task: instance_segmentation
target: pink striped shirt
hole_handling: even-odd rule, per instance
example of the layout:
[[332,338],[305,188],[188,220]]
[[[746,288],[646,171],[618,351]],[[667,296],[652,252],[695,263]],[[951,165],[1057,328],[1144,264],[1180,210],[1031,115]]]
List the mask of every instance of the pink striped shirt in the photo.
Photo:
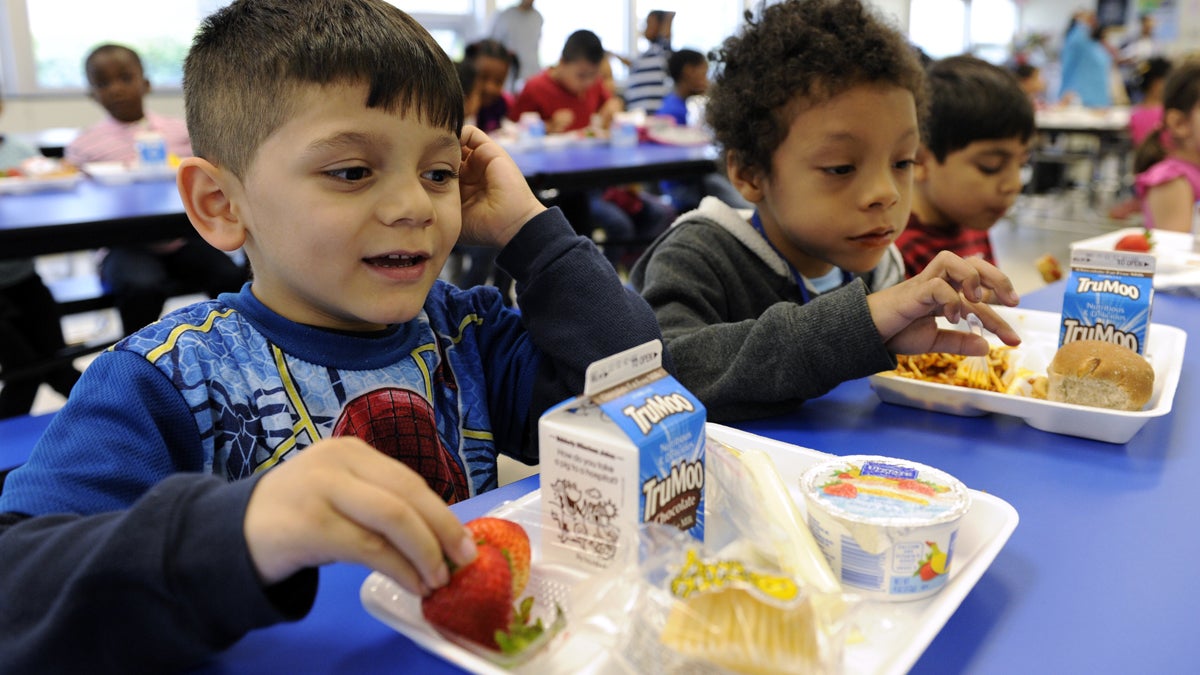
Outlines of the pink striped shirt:
[[164,136],[169,151],[181,157],[192,156],[189,134],[184,120],[160,115],[147,111],[142,121],[127,123],[109,117],[82,131],[76,139],[69,144],[65,151],[65,159],[78,166],[88,162],[115,161],[131,163],[136,159],[135,135],[144,131],[156,131]]

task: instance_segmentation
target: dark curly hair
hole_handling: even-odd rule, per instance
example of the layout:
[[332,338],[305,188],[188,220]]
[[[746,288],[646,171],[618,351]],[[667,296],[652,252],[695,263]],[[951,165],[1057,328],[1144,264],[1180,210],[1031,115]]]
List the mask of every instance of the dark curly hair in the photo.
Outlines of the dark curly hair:
[[919,116],[924,109],[926,97],[924,73],[915,50],[895,27],[856,0],[786,0],[760,8],[757,21],[750,10],[746,12],[746,25],[740,33],[727,39],[709,58],[719,64],[706,108],[706,119],[724,153],[739,165],[771,176],[773,154],[786,138],[792,119],[804,109],[827,101],[855,87],[866,84],[889,83],[913,92]]

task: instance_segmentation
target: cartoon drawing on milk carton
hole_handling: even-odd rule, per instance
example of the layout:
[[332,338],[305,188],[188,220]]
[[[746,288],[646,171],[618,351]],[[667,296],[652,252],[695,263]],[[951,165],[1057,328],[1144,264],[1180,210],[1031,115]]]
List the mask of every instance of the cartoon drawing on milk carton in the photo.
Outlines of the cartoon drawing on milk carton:
[[543,494],[542,521],[546,532],[545,559],[601,570],[615,568],[632,561],[637,551],[638,525],[651,522],[673,525],[702,541],[704,534],[704,502],[706,415],[703,405],[661,367],[662,342],[654,341],[590,365],[583,396],[563,402],[547,411],[538,422]]
[[571,545],[589,552],[604,560],[610,560],[614,556],[621,531],[614,523],[618,514],[617,505],[593,487],[582,491],[572,480],[558,479],[552,484],[548,504],[550,516],[557,525],[554,536],[559,543]]

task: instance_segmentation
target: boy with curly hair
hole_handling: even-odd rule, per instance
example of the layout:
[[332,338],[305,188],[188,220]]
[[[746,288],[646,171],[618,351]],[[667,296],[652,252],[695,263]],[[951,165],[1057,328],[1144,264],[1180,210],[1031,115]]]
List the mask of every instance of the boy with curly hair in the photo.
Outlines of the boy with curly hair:
[[[256,275],[240,292],[184,308],[127,338],[93,362],[25,465],[11,473],[0,498],[0,649],[10,672],[161,672],[191,666],[257,627],[304,616],[313,604],[320,564],[354,561],[383,572],[414,593],[425,594],[449,580],[448,562],[465,565],[476,553],[470,535],[446,505],[497,486],[496,454],[536,462],[536,424],[541,411],[581,390],[589,362],[660,336],[653,314],[640,297],[625,288],[602,255],[555,210],[541,206],[512,160],[477,128],[463,126],[463,97],[453,64],[424,28],[384,0],[239,0],[204,21],[184,65],[184,98],[196,157],[183,160],[177,183],[190,220],[208,242],[225,251],[244,246]],[[516,278],[521,312],[510,310],[491,286],[460,291],[437,278],[461,231],[463,239],[499,248],[498,263]]]
[[1033,106],[1012,72],[971,56],[955,56],[935,62],[927,70],[931,99],[914,170],[914,196],[908,225],[896,242],[903,255],[907,276],[918,275],[940,251],[947,250],[965,258],[974,257],[996,264],[988,230],[1011,209],[1023,187],[1021,169],[1030,159],[1030,145],[1036,129]]
[[782,414],[846,381],[895,367],[894,353],[951,352],[980,356],[989,350],[985,340],[960,331],[938,329],[937,315],[954,322],[972,311],[1007,344],[1018,344],[1018,335],[982,299],[988,289],[1007,305],[1019,302],[1008,278],[988,262],[942,253],[919,275],[905,282],[901,257],[893,243],[908,221],[912,195],[913,167],[919,147],[919,114],[925,102],[925,77],[915,53],[902,36],[856,0],[787,0],[762,8],[757,19],[749,13],[743,33],[727,39],[718,53],[721,68],[710,91],[706,118],[724,152],[731,182],[756,209],[745,215],[709,197],[659,238],[634,269],[630,280],[655,309],[680,380],[704,402],[714,422]]

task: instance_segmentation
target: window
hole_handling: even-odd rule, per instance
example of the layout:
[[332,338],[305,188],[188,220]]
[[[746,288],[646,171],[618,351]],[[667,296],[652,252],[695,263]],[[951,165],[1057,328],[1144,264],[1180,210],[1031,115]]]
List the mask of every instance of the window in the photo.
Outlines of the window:
[[[226,0],[0,0],[0,74],[6,95],[61,93],[75,96],[86,88],[82,62],[92,47],[105,42],[123,43],[138,51],[153,87],[160,92],[178,90],[181,83],[181,66],[195,30],[203,18],[226,4]],[[672,44],[678,48],[712,49],[739,27],[746,0],[627,0],[582,9],[577,0],[536,0],[545,22],[539,51],[545,67],[556,62],[567,36],[583,25],[597,33],[609,50],[629,57],[641,49],[640,36],[645,15],[652,9],[676,10]],[[428,30],[452,58],[459,59],[467,41],[487,34],[492,17],[484,17],[484,8],[505,9],[518,0],[388,0],[413,15]],[[624,77],[619,63],[615,63],[618,78]]]
[[968,52],[994,63],[1000,63],[1008,58],[1018,22],[1017,6],[1014,0],[912,0],[910,8],[909,33],[911,40],[933,58],[942,58]]
[[1011,55],[1013,39],[1017,31],[1018,18],[1016,5],[1010,0],[970,0],[970,40],[972,54],[996,64],[1002,63]]
[[82,2],[78,0],[39,0],[25,3],[31,40],[35,89],[78,90],[86,87],[82,64],[88,52],[98,44],[109,42],[125,44],[139,53],[148,78],[155,87],[178,88],[181,82],[181,65],[192,36],[203,17],[225,3],[212,0],[176,0],[172,2],[157,0],[106,0],[102,2]]
[[963,0],[912,0],[910,8],[909,33],[911,41],[921,48],[928,56],[938,59],[963,53],[966,47],[966,7]]
[[[627,55],[631,52],[629,35],[628,4],[624,2],[614,8],[614,3],[605,3],[602,11],[583,12],[579,0],[538,0],[535,7],[543,16],[543,30],[538,52],[543,68],[557,63],[567,38],[572,33],[582,28],[592,31],[599,37],[606,50],[617,54]],[[497,13],[514,3],[497,3]],[[614,67],[619,67],[620,63],[614,62]]]
[[690,48],[705,53],[717,47],[740,27],[742,18],[742,2],[727,0],[635,0],[635,33],[634,50],[640,49],[639,44],[644,45],[640,39],[646,17],[651,10],[676,11],[672,24],[672,47],[676,49]]
[[[10,0],[0,3],[0,72],[4,77],[6,95],[16,93],[78,92],[87,88],[82,63],[90,50],[101,43],[114,42],[129,46],[139,53],[147,76],[156,90],[176,90],[181,86],[182,64],[193,35],[203,18],[227,4],[229,0]],[[441,46],[454,58],[460,57],[467,38],[476,33],[477,7],[483,6],[483,0],[390,0],[411,14],[428,29]]]

